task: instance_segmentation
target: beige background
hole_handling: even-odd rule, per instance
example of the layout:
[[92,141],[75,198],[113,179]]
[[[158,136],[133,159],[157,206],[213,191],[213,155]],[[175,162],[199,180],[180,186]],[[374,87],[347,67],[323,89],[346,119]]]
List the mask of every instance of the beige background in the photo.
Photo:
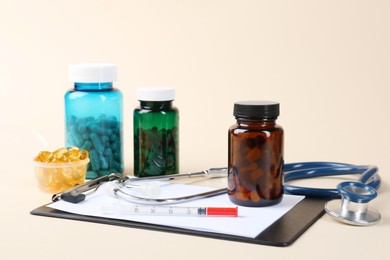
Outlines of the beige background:
[[[219,1],[215,0],[187,1],[174,0],[160,1],[134,1],[62,0],[40,1],[0,0],[0,122],[4,129],[14,129],[12,136],[2,135],[1,164],[1,210],[0,259],[24,259],[28,257],[48,259],[50,255],[57,259],[74,258],[102,259],[106,257],[139,259],[147,258],[175,259],[183,255],[188,259],[200,259],[207,251],[208,258],[240,259],[257,257],[338,259],[344,254],[356,259],[361,259],[374,255],[373,259],[383,259],[389,253],[378,248],[387,244],[390,222],[389,195],[390,95],[389,89],[390,79],[390,1]],[[39,192],[35,185],[31,160],[41,147],[31,145],[31,139],[23,140],[18,133],[28,129],[39,133],[45,140],[48,149],[55,149],[64,145],[64,114],[63,95],[73,85],[67,81],[67,69],[69,64],[83,62],[110,62],[118,65],[118,80],[114,85],[124,93],[124,122],[126,169],[131,174],[132,164],[132,110],[138,104],[135,95],[137,86],[171,86],[176,88],[176,105],[180,111],[180,146],[181,170],[185,172],[227,165],[227,130],[234,121],[232,110],[234,101],[251,99],[274,100],[281,102],[281,115],[278,121],[286,131],[285,156],[286,162],[307,161],[335,161],[378,165],[384,181],[378,197],[371,204],[381,211],[383,220],[379,225],[367,228],[359,228],[338,224],[327,216],[322,218],[289,248],[284,249],[132,229],[30,216],[28,211],[50,201],[50,195]],[[310,185],[324,185],[317,182]]]

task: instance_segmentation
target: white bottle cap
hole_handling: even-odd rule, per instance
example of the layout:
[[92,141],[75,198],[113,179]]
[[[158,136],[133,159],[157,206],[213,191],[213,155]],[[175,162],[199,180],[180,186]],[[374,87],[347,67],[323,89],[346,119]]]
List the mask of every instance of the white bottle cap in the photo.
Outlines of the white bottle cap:
[[73,82],[84,83],[95,83],[108,82],[112,82],[116,80],[116,66],[113,64],[74,64],[69,66],[69,71],[68,78],[69,76],[69,81]]
[[137,91],[137,96],[138,100],[143,101],[171,101],[175,99],[175,90],[174,88],[162,87],[154,87],[152,88],[138,88]]

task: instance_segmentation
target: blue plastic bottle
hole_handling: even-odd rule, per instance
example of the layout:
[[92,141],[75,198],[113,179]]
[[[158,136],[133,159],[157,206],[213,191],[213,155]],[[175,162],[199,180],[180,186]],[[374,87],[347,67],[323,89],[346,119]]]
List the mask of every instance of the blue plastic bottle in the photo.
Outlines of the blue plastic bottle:
[[90,161],[87,172],[86,179],[92,179],[113,173],[123,173],[124,168],[123,161],[123,153],[122,122],[123,100],[121,92],[113,87],[113,83],[116,79],[116,66],[112,64],[78,64],[69,66],[69,80],[74,83],[74,89],[68,91],[65,95],[65,124],[66,146],[74,146],[84,150],[88,150],[90,155]]

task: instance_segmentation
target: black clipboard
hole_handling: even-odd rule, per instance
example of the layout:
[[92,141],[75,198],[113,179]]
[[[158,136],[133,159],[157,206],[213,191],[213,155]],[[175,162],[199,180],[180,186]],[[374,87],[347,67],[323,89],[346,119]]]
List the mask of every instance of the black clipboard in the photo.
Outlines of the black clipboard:
[[51,208],[46,205],[37,208],[29,212],[33,215],[50,217],[67,219],[119,226],[159,231],[197,236],[218,239],[240,242],[264,245],[284,247],[290,245],[300,236],[325,213],[324,206],[327,201],[319,199],[312,199],[306,198],[304,199],[255,238],[251,238],[232,235],[192,230],[168,226],[159,225],[123,220],[81,215],[75,214],[62,211]]

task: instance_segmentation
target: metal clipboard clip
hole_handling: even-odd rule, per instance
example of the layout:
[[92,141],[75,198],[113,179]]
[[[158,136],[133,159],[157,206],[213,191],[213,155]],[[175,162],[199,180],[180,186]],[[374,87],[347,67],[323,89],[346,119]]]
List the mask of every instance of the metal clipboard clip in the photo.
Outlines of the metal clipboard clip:
[[96,179],[83,183],[85,184],[78,185],[71,189],[61,193],[55,194],[52,197],[52,201],[55,202],[61,200],[61,199],[68,202],[74,203],[78,203],[82,201],[86,198],[88,191],[94,190],[98,189],[100,185],[106,182],[112,181],[116,180],[123,181],[127,179],[127,177],[123,177],[117,174],[113,173],[112,174],[105,176],[100,177]]

